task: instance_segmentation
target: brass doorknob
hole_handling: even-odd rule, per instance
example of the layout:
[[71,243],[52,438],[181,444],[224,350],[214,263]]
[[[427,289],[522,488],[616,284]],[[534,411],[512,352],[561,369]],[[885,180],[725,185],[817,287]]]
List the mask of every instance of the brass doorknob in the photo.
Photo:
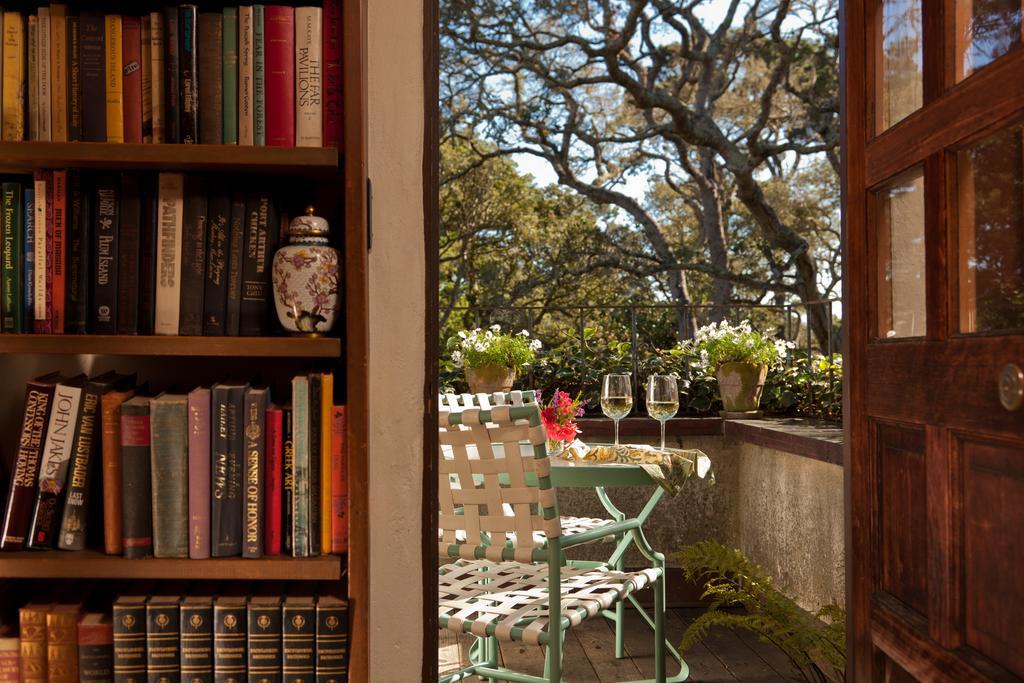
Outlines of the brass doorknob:
[[1014,411],[1020,408],[1024,400],[1024,372],[1017,364],[1009,363],[1003,367],[999,377],[999,398],[1002,405],[1007,411]]

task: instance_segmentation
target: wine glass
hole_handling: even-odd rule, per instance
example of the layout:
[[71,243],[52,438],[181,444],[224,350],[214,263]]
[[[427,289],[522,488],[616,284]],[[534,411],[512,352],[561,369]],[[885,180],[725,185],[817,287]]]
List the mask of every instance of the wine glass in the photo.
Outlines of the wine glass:
[[614,421],[615,445],[619,446],[619,421],[630,412],[633,404],[630,374],[608,374],[603,377],[602,390],[600,402],[603,414]]
[[676,414],[679,408],[678,387],[676,377],[669,375],[653,375],[648,378],[646,402],[648,413],[650,417],[659,421],[661,429],[661,451],[665,449],[665,423]]

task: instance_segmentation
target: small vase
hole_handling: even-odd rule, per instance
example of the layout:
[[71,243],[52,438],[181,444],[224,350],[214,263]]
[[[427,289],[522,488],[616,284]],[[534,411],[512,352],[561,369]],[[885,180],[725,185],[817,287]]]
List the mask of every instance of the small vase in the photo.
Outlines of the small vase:
[[502,366],[492,365],[465,369],[465,375],[471,393],[475,394],[480,393],[508,392],[512,389],[516,374],[515,368],[510,368]]
[[313,214],[313,206],[308,206],[305,215],[294,218],[288,228],[289,244],[278,250],[273,258],[272,277],[276,313],[283,328],[292,334],[316,335],[329,332],[336,323],[339,312],[339,286],[340,264],[338,251],[329,245],[329,226],[326,220]]
[[720,365],[716,372],[723,408],[723,417],[760,417],[759,405],[768,369],[767,366],[740,362],[731,362]]

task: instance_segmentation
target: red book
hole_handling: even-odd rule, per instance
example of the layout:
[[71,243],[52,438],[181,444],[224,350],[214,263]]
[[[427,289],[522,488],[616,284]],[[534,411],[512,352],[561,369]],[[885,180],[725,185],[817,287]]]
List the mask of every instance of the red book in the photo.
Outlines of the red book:
[[19,683],[20,677],[20,640],[16,630],[10,627],[4,627],[0,632],[0,683]]
[[[41,198],[37,197],[36,202],[43,201],[42,210],[38,212],[34,230],[37,246],[41,237],[44,244],[42,252],[46,254],[42,261],[36,260],[35,265],[36,271],[35,280],[37,289],[35,295],[38,301],[42,301],[44,311],[41,318],[37,307],[33,327],[35,334],[52,334],[53,306],[52,291],[53,273],[53,171],[35,171],[34,180],[45,182],[45,196]],[[43,218],[44,225],[40,227],[38,218],[40,214]],[[41,264],[43,268],[41,277],[38,270]],[[42,253],[36,250],[36,254]]]
[[109,614],[97,613],[84,613],[78,623],[77,630],[79,680],[83,683],[113,680],[113,624]]
[[268,556],[280,555],[282,551],[283,537],[283,511],[282,507],[283,489],[283,410],[273,405],[266,411],[266,429],[264,489],[265,541],[264,554]]
[[324,0],[322,14],[323,109],[322,113],[323,137],[323,146],[341,148],[342,118],[343,105],[342,94],[342,71],[341,67],[342,51],[341,18],[340,0]]
[[347,458],[347,422],[346,407],[342,405],[332,407],[331,422],[331,499],[332,513],[331,552],[337,554],[346,553],[348,549],[348,523]]
[[52,296],[52,305],[51,326],[53,334],[63,334],[65,321],[65,277],[68,214],[67,214],[68,204],[67,200],[68,174],[67,170],[54,170],[53,175],[53,241]]
[[271,146],[282,146],[291,147],[295,145],[295,60],[294,11],[292,7],[267,5],[264,11],[266,132],[266,145]]
[[123,16],[122,21],[123,104],[124,143],[142,143],[142,99],[141,38],[141,16]]
[[199,387],[190,392],[188,396],[188,474],[189,544],[189,557],[193,559],[205,559],[210,557],[211,547],[210,523],[211,435],[210,429],[211,393],[209,388]]

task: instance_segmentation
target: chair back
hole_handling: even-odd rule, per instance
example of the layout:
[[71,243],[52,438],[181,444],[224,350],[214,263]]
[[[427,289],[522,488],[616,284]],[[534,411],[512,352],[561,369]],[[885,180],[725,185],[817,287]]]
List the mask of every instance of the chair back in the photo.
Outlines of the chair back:
[[441,556],[475,559],[534,561],[536,552],[552,541],[556,544],[561,532],[555,492],[550,480],[550,463],[545,446],[546,438],[538,404],[518,406],[500,405],[485,411],[478,407],[464,407],[456,412],[441,408],[439,424],[440,461],[439,466],[439,551]]
[[486,410],[494,406],[502,406],[506,405],[517,406],[527,405],[536,403],[536,392],[532,390],[521,391],[515,390],[508,392],[482,393],[446,394],[438,396],[438,404],[441,410],[447,410],[457,412],[470,407],[478,407]]

